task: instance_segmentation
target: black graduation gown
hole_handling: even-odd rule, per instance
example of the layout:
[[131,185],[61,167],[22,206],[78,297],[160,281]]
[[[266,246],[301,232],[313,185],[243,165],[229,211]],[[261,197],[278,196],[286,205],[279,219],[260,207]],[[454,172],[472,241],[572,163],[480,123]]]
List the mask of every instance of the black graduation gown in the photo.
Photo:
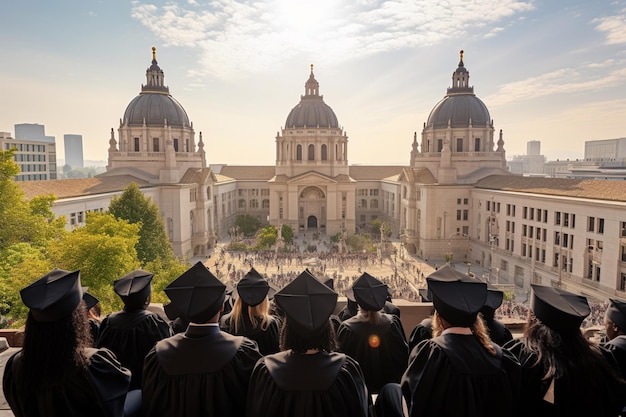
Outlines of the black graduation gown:
[[603,346],[612,353],[623,377],[626,378],[626,335],[620,335],[609,341]]
[[341,353],[336,352],[330,353],[321,352],[309,355],[286,351],[263,357],[257,364],[251,377],[247,400],[247,417],[324,417],[331,416],[354,417],[367,417],[371,404],[361,369],[355,360]]
[[[597,380],[589,378],[574,378],[565,371],[563,376],[555,380],[554,389],[554,403],[551,404],[543,400],[551,382],[542,379],[546,372],[541,363],[536,366],[537,356],[526,348],[523,338],[513,340],[504,346],[519,359],[522,369],[521,415],[526,416],[545,415],[556,416],[575,416],[614,417],[618,415],[626,397],[626,388],[623,383],[619,383],[607,375]],[[617,367],[610,352],[603,348],[599,348],[602,354],[606,358],[610,365]]]
[[399,382],[402,375],[406,368],[409,354],[408,347],[401,323],[398,316],[380,313],[380,322],[376,325],[361,321],[361,316],[356,316],[343,322],[339,328],[338,335],[340,350],[356,360],[361,366],[370,393],[377,393],[384,384],[392,382]]
[[148,354],[145,361],[142,390],[143,410],[143,417],[213,416],[226,417],[240,417],[245,415],[246,394],[251,373],[257,361],[261,356],[254,341],[240,336],[234,336],[219,330],[219,326],[199,325],[191,323],[185,332],[160,341]]
[[432,337],[432,317],[427,317],[420,322],[412,331],[409,337],[409,351],[412,351],[421,341],[431,339]]
[[105,347],[114,352],[120,362],[132,372],[132,377],[130,389],[139,389],[141,385],[141,378],[145,356],[156,342],[172,335],[171,329],[168,323],[156,314],[143,309],[136,310],[124,310],[111,314],[104,319],[101,324],[97,343],[97,347]]
[[89,319],[89,326],[90,332],[92,339],[94,347],[95,346],[97,342],[99,334],[99,330],[100,324],[96,319],[90,318]]
[[508,342],[513,339],[511,332],[505,327],[503,323],[495,319],[490,320],[485,320],[489,333],[490,338],[492,341],[500,346],[504,346]]
[[490,354],[480,343],[474,335],[446,334],[420,343],[411,353],[408,368],[404,374],[401,383],[403,395],[407,403],[410,417],[424,416],[467,417],[504,417],[514,415],[519,396],[520,368],[518,361],[507,351],[494,344],[496,355]]
[[86,416],[122,417],[125,400],[131,377],[130,371],[120,365],[113,353],[106,349],[99,349],[89,348],[87,352],[89,359],[89,364],[85,372],[77,369],[59,377],[53,384],[40,386],[34,398],[25,398],[25,394],[21,388],[20,364],[22,359],[21,351],[16,353],[7,361],[3,381],[3,388],[5,397],[16,417],[32,417],[36,416],[47,417]]
[[220,328],[225,331],[233,335],[246,337],[257,342],[258,348],[262,355],[266,355],[279,352],[280,350],[279,345],[281,322],[278,317],[270,315],[270,322],[265,330],[262,330],[260,326],[254,328],[246,313],[243,317],[242,327],[236,333],[232,313],[221,318],[220,322]]

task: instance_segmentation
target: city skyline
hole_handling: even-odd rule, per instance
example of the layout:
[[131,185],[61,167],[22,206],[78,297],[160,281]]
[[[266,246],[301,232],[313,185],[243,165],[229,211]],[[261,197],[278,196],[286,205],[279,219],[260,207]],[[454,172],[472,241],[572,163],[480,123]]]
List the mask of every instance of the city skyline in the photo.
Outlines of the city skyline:
[[233,165],[274,165],[275,139],[291,109],[298,103],[312,64],[325,102],[334,110],[349,139],[349,164],[408,164],[414,131],[419,136],[430,111],[445,94],[463,48],[464,62],[477,96],[488,106],[496,131],[503,130],[507,158],[525,153],[527,141],[541,140],[541,152],[551,160],[583,157],[584,141],[626,137],[626,50],[626,1],[592,2],[486,0],[457,3],[430,1],[362,1],[320,0],[313,2],[278,0],[253,3],[242,1],[121,2],[75,1],[57,5],[52,2],[11,0],[0,3],[0,13],[8,18],[0,29],[6,65],[0,71],[0,90],[6,95],[0,108],[0,131],[12,131],[16,123],[37,123],[45,126],[47,135],[55,136],[60,150],[63,134],[82,134],[85,160],[106,160],[111,127],[116,132],[127,104],[140,92],[154,45],[171,94],[185,108],[197,134],[202,131],[208,163],[227,163]]

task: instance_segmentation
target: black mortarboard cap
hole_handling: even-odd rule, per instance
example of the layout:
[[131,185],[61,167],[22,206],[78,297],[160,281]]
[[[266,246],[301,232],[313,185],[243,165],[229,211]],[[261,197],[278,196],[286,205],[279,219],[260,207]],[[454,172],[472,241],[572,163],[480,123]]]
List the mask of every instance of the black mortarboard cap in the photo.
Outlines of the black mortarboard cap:
[[356,301],[362,309],[369,311],[379,311],[384,307],[388,294],[388,286],[366,272],[364,272],[354,283],[352,287]]
[[485,307],[486,307],[495,311],[502,305],[504,293],[503,291],[493,288],[488,288],[487,297],[485,303]]
[[417,290],[422,299],[422,302],[431,302],[431,296],[429,291],[428,288],[421,288]]
[[333,313],[336,306],[337,298],[337,293],[329,288],[316,278],[307,270],[305,270],[289,284],[275,294],[275,301],[285,314],[289,325],[299,333],[306,335],[315,334],[325,329],[329,322],[329,317]]
[[180,312],[182,318],[195,323],[205,323],[219,312],[223,305],[225,297],[226,286],[215,277],[202,262],[199,261],[167,286],[164,290],[171,301],[172,306]]
[[327,278],[323,283],[328,287],[333,290],[334,290],[334,279],[332,278]]
[[114,291],[120,297],[127,308],[141,308],[146,307],[146,301],[151,293],[151,282],[154,275],[150,272],[139,270],[135,270],[118,279],[113,282]]
[[347,300],[352,302],[356,303],[356,300],[354,294],[353,287],[349,288],[344,291],[344,295],[346,296]]
[[174,304],[170,302],[171,303],[165,304],[163,305],[163,309],[165,314],[169,320],[174,320],[182,316],[183,316],[183,314]]
[[608,308],[606,312],[606,316],[615,323],[615,324],[622,332],[626,333],[626,302],[620,300],[614,299],[609,299],[610,303]]
[[68,271],[59,269],[55,269],[20,291],[21,298],[25,305],[30,308],[31,314],[36,321],[43,322],[52,322],[57,321],[71,314],[76,308],[82,299],[82,289],[80,281],[80,271]]
[[484,305],[487,297],[487,284],[464,274],[447,265],[427,276],[427,282],[430,296],[434,306],[439,315],[449,323],[454,326],[470,327],[476,319],[478,313]]
[[86,306],[87,311],[88,310],[95,306],[95,305],[99,303],[99,301],[96,297],[86,291],[90,290],[89,289],[89,287],[82,287],[83,295],[82,297],[85,302]]
[[253,307],[261,303],[268,295],[270,288],[269,283],[252,267],[249,272],[241,279],[237,285],[237,292],[242,301],[246,304]]
[[561,331],[569,331],[578,330],[583,321],[590,313],[590,308],[586,297],[574,294],[565,290],[546,286],[531,284],[531,288],[530,307],[536,317],[543,323],[554,330]]

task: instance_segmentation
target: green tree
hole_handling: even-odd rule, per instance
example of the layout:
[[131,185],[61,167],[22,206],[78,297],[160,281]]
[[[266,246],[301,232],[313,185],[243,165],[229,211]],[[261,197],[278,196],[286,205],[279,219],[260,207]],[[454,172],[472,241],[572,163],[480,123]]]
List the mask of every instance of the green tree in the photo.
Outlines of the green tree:
[[55,221],[54,216],[49,209],[54,200],[52,196],[38,198],[33,200],[32,205],[26,200],[22,191],[13,179],[20,171],[14,160],[14,149],[6,151],[0,151],[0,253],[5,249],[17,243],[28,242],[34,245],[42,245],[50,235],[59,232],[64,221]]
[[130,223],[122,219],[117,219],[109,213],[87,213],[86,226],[75,229],[53,245],[48,245],[48,254],[52,264],[61,269],[81,271],[81,284],[90,288],[90,292],[99,299],[103,312],[110,312],[122,308],[121,302],[114,292],[112,286],[113,281],[140,267],[140,262],[135,248],[138,240],[139,225]]
[[284,224],[283,224],[281,228],[281,235],[283,239],[286,244],[290,244],[292,242],[294,234],[293,229],[290,225]]
[[140,228],[139,233],[139,239],[136,246],[137,255],[143,266],[144,265],[157,259],[168,260],[174,257],[158,207],[150,198],[146,198],[135,182],[128,185],[120,196],[115,196],[112,200],[109,207],[109,212],[118,219],[123,219],[132,224],[138,224]]
[[257,218],[253,216],[249,215],[237,215],[235,222],[236,226],[238,226],[240,231],[246,236],[253,236],[261,227],[261,221]]
[[260,250],[264,249],[268,249],[275,244],[277,239],[278,233],[276,227],[270,225],[260,230],[257,236],[257,243],[255,248]]
[[0,315],[5,315],[17,321],[15,325],[18,326],[23,323],[27,314],[27,307],[22,303],[19,291],[47,273],[53,268],[42,249],[32,246],[28,243],[23,242],[11,246],[3,251],[0,260]]

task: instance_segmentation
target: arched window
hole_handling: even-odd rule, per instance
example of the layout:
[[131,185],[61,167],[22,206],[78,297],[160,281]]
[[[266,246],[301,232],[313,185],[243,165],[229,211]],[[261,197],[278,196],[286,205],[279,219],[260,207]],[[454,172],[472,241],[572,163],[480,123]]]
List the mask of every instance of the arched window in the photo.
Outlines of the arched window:
[[245,199],[242,199],[238,200],[238,209],[246,209],[246,201]]
[[323,144],[321,148],[321,160],[325,161],[328,160],[327,149],[327,145]]
[[370,208],[373,209],[378,209],[378,200],[374,200],[376,199],[370,201]]
[[367,200],[365,199],[361,199],[360,202],[360,208],[365,209],[367,209]]
[[251,199],[250,202],[250,209],[258,209],[258,200],[256,199]]
[[308,160],[311,161],[315,160],[315,148],[313,144],[310,144],[308,147]]
[[296,160],[301,161],[302,161],[302,145],[298,144],[296,150]]
[[270,207],[270,203],[269,199],[264,199],[262,202],[262,208],[265,209],[269,209]]

